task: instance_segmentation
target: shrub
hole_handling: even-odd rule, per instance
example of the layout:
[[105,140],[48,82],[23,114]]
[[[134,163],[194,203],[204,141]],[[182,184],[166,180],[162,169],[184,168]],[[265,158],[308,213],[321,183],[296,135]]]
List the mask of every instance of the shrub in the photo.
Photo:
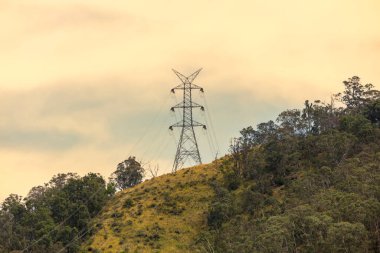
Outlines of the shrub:
[[133,200],[128,198],[124,203],[123,205],[125,209],[126,208],[128,209],[134,206],[134,204]]

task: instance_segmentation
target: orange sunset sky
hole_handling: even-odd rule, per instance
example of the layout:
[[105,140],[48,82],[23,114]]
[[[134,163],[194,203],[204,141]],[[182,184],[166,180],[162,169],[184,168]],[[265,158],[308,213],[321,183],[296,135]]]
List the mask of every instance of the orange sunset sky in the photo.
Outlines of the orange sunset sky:
[[[300,108],[306,99],[318,99],[329,101],[331,95],[342,90],[342,81],[354,75],[359,75],[364,83],[370,82],[380,89],[380,0],[286,0],[184,1],[178,0],[132,1],[68,0],[34,0],[30,1],[0,0],[0,201],[11,193],[26,195],[30,188],[47,182],[54,174],[72,171],[82,175],[88,172],[99,172],[106,178],[115,170],[117,163],[132,155],[143,161],[159,164],[161,173],[170,171],[175,151],[175,142],[166,129],[175,121],[168,110],[175,101],[169,94],[170,89],[179,84],[171,68],[188,75],[199,68],[203,68],[195,83],[204,87],[220,149],[219,155],[227,154],[229,142],[244,127],[275,118],[278,113],[289,108]],[[204,133],[199,132],[201,154],[204,161],[209,162],[214,155],[206,144]]]

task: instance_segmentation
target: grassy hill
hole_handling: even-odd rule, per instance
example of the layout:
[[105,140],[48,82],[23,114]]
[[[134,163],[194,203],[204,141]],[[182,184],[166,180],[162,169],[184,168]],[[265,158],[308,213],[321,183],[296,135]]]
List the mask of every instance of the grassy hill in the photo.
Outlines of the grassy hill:
[[108,204],[94,222],[95,229],[93,234],[82,246],[81,252],[198,252],[198,247],[195,243],[200,232],[207,229],[207,211],[210,203],[214,197],[214,192],[210,183],[218,180],[215,163],[180,170],[175,174],[168,174],[148,180],[134,187],[118,193]]
[[26,198],[11,194],[0,207],[0,252],[50,253],[101,252],[120,253],[133,252],[276,253],[280,252],[299,253],[323,252],[344,253],[369,252],[380,253],[380,91],[371,90],[371,85],[361,85],[357,76],[344,82],[346,89],[340,99],[347,107],[336,107],[334,103],[326,104],[318,100],[312,103],[306,100],[303,109],[292,109],[281,112],[275,120],[242,129],[239,136],[231,142],[229,155],[210,164],[185,169],[149,180],[114,195],[114,187],[97,174],[91,173],[82,177],[72,173],[55,175],[47,184],[32,189]]
[[183,170],[174,175],[165,175],[146,182],[116,195],[92,225],[96,228],[82,247],[82,252],[189,252],[224,253],[333,252],[340,253],[369,252],[380,253],[380,92],[372,89],[371,84],[361,85],[357,76],[344,82],[346,90],[337,96],[346,107],[336,107],[333,102],[327,104],[317,100],[312,103],[306,100],[303,109],[291,109],[280,113],[276,120],[258,124],[256,128],[248,127],[241,130],[239,135],[230,145],[230,155],[216,163]]

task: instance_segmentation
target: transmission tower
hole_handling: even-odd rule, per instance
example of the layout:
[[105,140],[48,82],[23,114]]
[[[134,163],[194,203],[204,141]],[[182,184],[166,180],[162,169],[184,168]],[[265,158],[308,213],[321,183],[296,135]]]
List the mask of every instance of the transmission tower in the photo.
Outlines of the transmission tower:
[[182,84],[179,85],[170,90],[175,94],[175,90],[181,90],[183,93],[183,101],[170,108],[174,112],[176,108],[182,110],[182,120],[169,127],[170,131],[174,128],[181,128],[181,132],[180,137],[178,144],[174,162],[173,167],[173,172],[177,172],[177,169],[181,168],[188,158],[192,159],[197,165],[202,163],[200,155],[197,141],[194,129],[194,127],[203,127],[205,130],[207,126],[198,122],[193,119],[193,108],[199,108],[204,112],[204,107],[197,103],[193,102],[192,97],[192,91],[197,89],[204,93],[204,89],[192,83],[202,69],[198,70],[189,76],[187,77],[183,75],[177,71],[173,69],[173,70],[177,77],[181,80]]

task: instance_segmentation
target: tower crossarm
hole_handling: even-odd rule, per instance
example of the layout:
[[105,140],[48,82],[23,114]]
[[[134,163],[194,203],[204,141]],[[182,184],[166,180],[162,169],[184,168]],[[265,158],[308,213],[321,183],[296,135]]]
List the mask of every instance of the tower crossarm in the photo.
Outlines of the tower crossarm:
[[174,69],[172,69],[173,71],[177,76],[183,83],[192,83],[193,81],[198,75],[202,69],[201,67],[200,69],[199,69],[189,76],[187,77],[183,75]]
[[172,107],[171,108],[172,111],[176,110],[175,109],[192,108],[200,108],[203,112],[204,110],[204,106],[201,105],[195,102],[191,102],[191,104],[187,104],[183,102],[181,102],[176,105]]
[[173,71],[182,82],[183,83],[171,89],[171,92],[175,93],[175,90],[189,90],[198,89],[202,92],[204,92],[203,88],[197,85],[192,83],[202,69],[202,68],[198,70],[194,72],[194,73],[187,77],[183,75],[177,71],[173,69]]
[[186,82],[186,83],[181,84],[171,89],[171,92],[174,93],[175,93],[175,90],[186,90],[190,89],[193,90],[197,89],[201,91],[202,92],[204,92],[204,89],[201,87],[195,84],[189,83]]
[[174,124],[169,127],[170,130],[173,130],[173,128],[177,128],[190,127],[204,127],[202,128],[206,129],[206,125],[205,125],[194,120],[193,120],[192,124],[184,124],[184,122],[182,121],[178,122]]

